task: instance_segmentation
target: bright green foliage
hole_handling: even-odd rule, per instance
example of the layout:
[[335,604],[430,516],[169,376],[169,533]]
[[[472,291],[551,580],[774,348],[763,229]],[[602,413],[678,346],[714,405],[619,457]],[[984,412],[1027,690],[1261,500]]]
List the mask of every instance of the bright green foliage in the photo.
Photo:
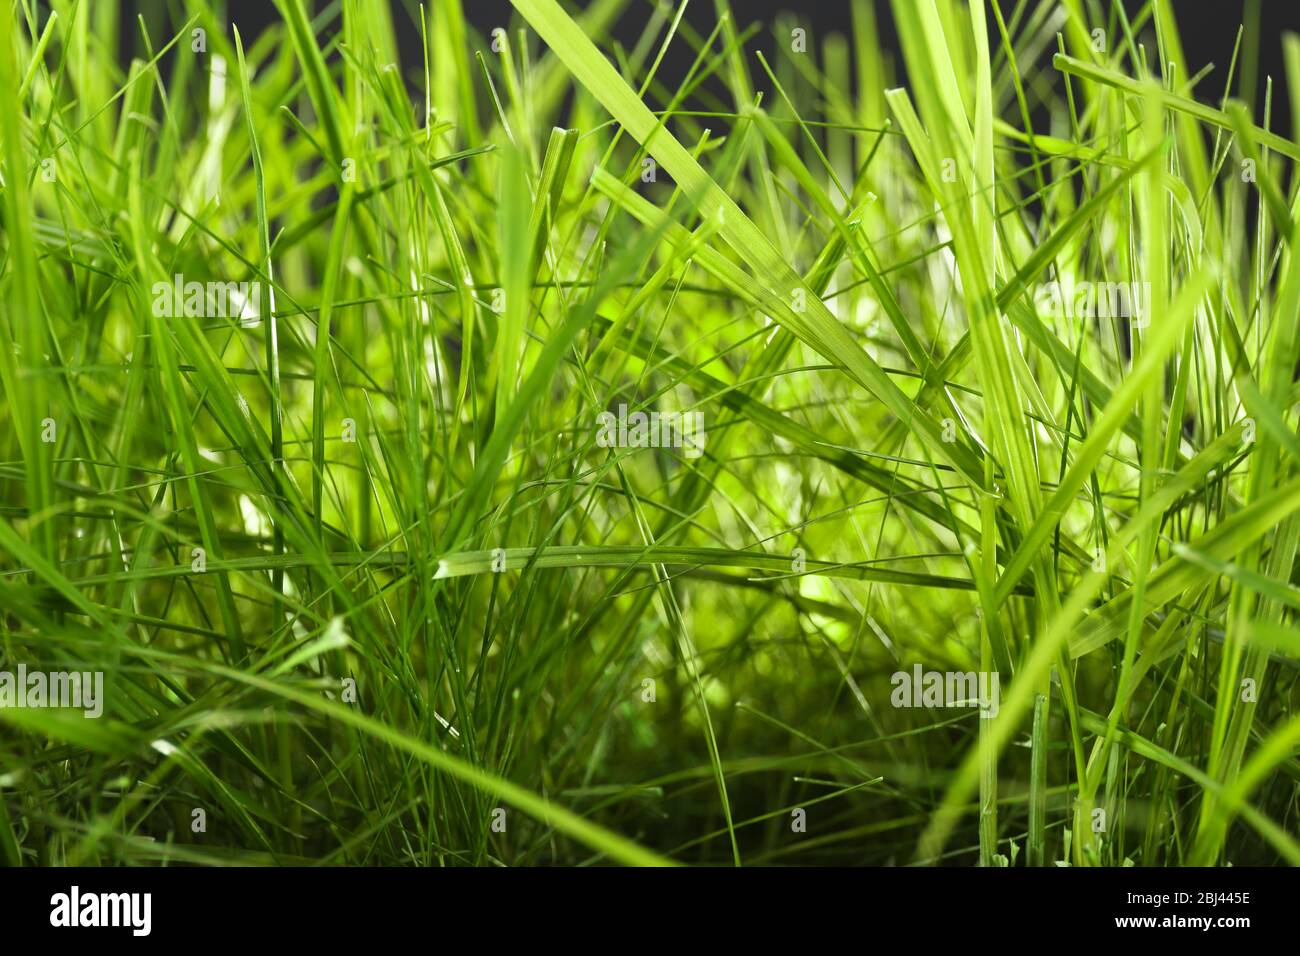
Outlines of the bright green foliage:
[[[274,25],[252,37],[207,0],[185,0],[183,22],[123,19],[117,0],[19,0],[0,21],[0,670],[103,671],[105,714],[6,705],[0,676],[0,862],[11,864],[783,864],[1140,865],[1300,863],[1298,669],[1300,259],[1293,250],[1300,148],[1235,97],[1257,83],[1249,54],[1208,75],[1188,73],[1171,1],[1151,0],[1135,15],[1101,0],[894,0],[898,56],[885,57],[874,3],[854,0],[848,38],[792,17],[758,25],[716,0],[701,33],[682,5],[514,0],[514,19],[487,33],[469,22],[469,3],[277,0]],[[895,673],[994,672],[1002,689],[995,717],[968,706],[897,706]],[[399,65],[399,36],[414,34],[423,55]],[[123,65],[114,51],[127,33],[145,56]],[[1300,44],[1287,40],[1289,73],[1300,78]],[[638,446],[638,416],[658,424]]]

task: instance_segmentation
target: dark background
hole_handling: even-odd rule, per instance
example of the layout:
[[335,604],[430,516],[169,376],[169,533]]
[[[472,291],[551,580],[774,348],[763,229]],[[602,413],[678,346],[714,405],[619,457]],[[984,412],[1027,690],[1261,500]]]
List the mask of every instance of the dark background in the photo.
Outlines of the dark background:
[[[1234,84],[1233,94],[1247,100],[1257,123],[1263,120],[1264,75],[1272,75],[1274,84],[1271,127],[1280,134],[1290,136],[1290,117],[1280,39],[1285,31],[1300,32],[1300,0],[1172,0],[1187,58],[1185,77],[1212,63],[1215,68],[1197,87],[1197,99],[1218,105],[1240,23],[1247,23],[1242,51],[1257,42],[1258,78]],[[789,13],[810,30],[810,52],[818,45],[820,36],[832,31],[850,34],[850,0],[732,0],[731,6],[741,28],[757,21],[765,26],[749,45],[750,49],[770,44],[770,23],[778,14]],[[180,0],[136,0],[123,3],[124,21],[119,35],[124,61],[141,52],[133,24],[135,12],[142,14],[155,36],[187,19]],[[405,69],[414,80],[421,58],[418,0],[366,0],[392,4]],[[513,28],[524,25],[507,0],[461,0],[465,13],[487,53],[486,35],[495,27]],[[251,39],[279,18],[272,0],[229,0],[227,19],[236,23],[245,37]],[[617,24],[609,39],[631,48],[659,0],[636,0]],[[690,0],[685,19],[703,36],[716,24],[714,0]],[[659,75],[667,80],[685,74],[694,53],[684,42],[672,44]],[[874,0],[882,43],[902,69],[888,0]],[[1149,24],[1144,33],[1149,55],[1154,56],[1154,33]],[[1009,20],[1015,6],[1014,0],[999,0],[1004,17]],[[1131,19],[1142,6],[1141,0],[1124,0]],[[309,11],[320,12],[326,4],[308,0]],[[761,75],[756,58],[753,63],[756,84],[762,89]],[[570,10],[583,8],[586,3],[569,3]],[[1103,0],[1100,8],[1110,11],[1110,0]],[[995,53],[1001,39],[992,35]],[[990,15],[990,30],[997,30]]]

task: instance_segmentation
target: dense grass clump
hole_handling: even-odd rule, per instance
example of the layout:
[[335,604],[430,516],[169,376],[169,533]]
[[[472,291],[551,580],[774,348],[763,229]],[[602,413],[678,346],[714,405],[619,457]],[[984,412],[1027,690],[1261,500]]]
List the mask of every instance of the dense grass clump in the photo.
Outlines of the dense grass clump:
[[[1272,91],[1249,54],[1204,72],[1186,63],[1172,3],[848,0],[847,35],[793,17],[756,23],[715,0],[702,30],[681,4],[517,0],[499,29],[479,29],[466,3],[278,0],[270,27],[241,35],[238,10],[190,0],[129,17],[117,0],[16,0],[0,18],[0,674],[102,673],[102,716],[9,690],[0,675],[0,861],[11,864],[718,864],[1198,865],[1300,862],[1300,145],[1273,131]],[[1300,85],[1300,42],[1285,40],[1287,82]]]

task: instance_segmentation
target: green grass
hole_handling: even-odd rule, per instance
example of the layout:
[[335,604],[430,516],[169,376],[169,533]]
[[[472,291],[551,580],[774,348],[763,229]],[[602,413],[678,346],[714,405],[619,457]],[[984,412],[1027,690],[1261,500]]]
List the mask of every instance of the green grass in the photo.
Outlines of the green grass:
[[[0,22],[0,388],[0,670],[104,671],[104,717],[64,709],[0,707],[0,861],[12,865],[502,865],[681,864],[1231,865],[1299,863],[1300,485],[1300,260],[1293,255],[1300,146],[1283,135],[1245,30],[1229,64],[1188,64],[1171,3],[896,0],[898,52],[887,56],[873,4],[853,0],[850,36],[787,15],[760,25],[720,0],[706,11],[626,0],[518,0],[501,33],[481,32],[461,0],[414,4],[277,0],[274,25],[253,37],[206,0],[175,4],[171,18],[128,17],[116,0],[19,0]],[[892,706],[893,677],[913,670],[998,672],[999,709]],[[703,451],[600,442],[600,414],[700,413]],[[1139,318],[1051,308],[1050,283],[1138,283],[1150,300]],[[155,283],[247,283],[248,302],[192,316],[155,308]],[[1300,41],[1285,37],[1288,87],[1300,83]],[[415,35],[419,60],[398,65],[399,38]]]

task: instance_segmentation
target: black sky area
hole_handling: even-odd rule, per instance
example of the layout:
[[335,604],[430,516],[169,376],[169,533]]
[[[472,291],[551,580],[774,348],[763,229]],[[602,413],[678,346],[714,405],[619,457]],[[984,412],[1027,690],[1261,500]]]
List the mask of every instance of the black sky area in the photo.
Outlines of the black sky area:
[[[1264,77],[1272,75],[1274,87],[1271,127],[1283,135],[1290,136],[1290,116],[1282,54],[1282,35],[1288,31],[1300,33],[1300,0],[1172,0],[1188,62],[1184,78],[1212,63],[1215,68],[1197,86],[1196,97],[1202,102],[1218,104],[1240,24],[1253,22],[1258,24],[1258,78],[1250,104],[1257,123],[1263,120]],[[772,47],[771,24],[779,14],[792,15],[810,30],[812,50],[828,32],[851,33],[850,0],[811,0],[802,4],[785,0],[732,0],[732,9],[742,28],[757,21],[764,26],[747,47],[758,90],[767,85],[753,50]],[[177,0],[137,0],[123,4],[124,23],[120,32],[124,58],[140,54],[132,25],[137,12],[143,14],[153,36],[186,20],[184,5]],[[419,3],[415,0],[366,0],[374,3],[391,2],[404,66],[414,88],[422,55],[419,33]],[[483,39],[496,27],[518,28],[524,23],[507,0],[461,0],[467,18]],[[247,41],[279,18],[272,0],[230,0],[227,19],[238,24]],[[659,0],[635,0],[615,26],[609,39],[631,49]],[[685,74],[695,54],[687,44],[677,41],[670,49],[658,74],[668,82]],[[888,0],[874,0],[883,49],[902,68]],[[685,19],[703,36],[717,23],[714,0],[690,0]],[[1146,39],[1149,56],[1154,58],[1154,32],[1149,22],[1139,39]],[[1004,17],[1010,18],[1016,4],[1010,0],[1000,0]],[[1131,17],[1144,5],[1138,0],[1125,0]],[[326,9],[326,4],[307,2],[313,14]],[[570,11],[582,10],[588,4],[567,2]],[[1240,95],[1242,89],[1234,82],[1233,95]],[[1110,1],[1098,5],[1109,12]],[[989,17],[990,30],[995,30],[994,19]]]

